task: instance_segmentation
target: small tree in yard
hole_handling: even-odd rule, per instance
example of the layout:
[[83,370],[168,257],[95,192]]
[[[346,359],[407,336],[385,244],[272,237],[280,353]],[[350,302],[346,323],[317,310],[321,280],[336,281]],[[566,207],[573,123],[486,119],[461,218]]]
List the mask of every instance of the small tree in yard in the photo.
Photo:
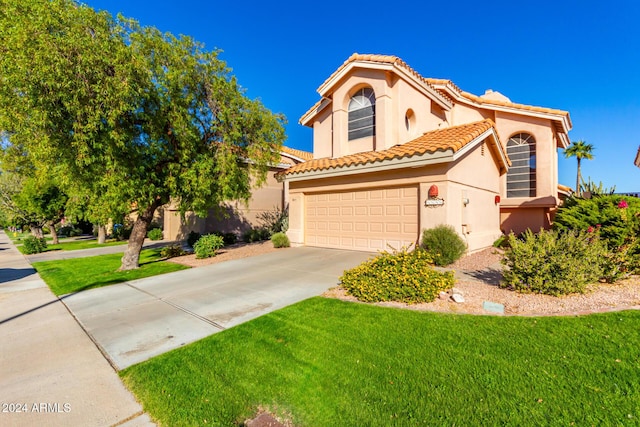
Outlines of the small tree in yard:
[[190,38],[163,34],[153,28],[141,27],[134,21],[96,11],[72,0],[0,0],[0,130],[4,131],[9,148],[21,146],[36,166],[55,168],[62,183],[102,191],[98,199],[110,207],[126,204],[138,213],[121,266],[122,271],[137,268],[146,232],[156,209],[174,199],[183,212],[190,210],[202,215],[225,200],[249,199],[252,176],[260,184],[264,183],[269,165],[276,162],[284,137],[283,118],[270,112],[258,101],[248,99],[216,51],[208,51]]

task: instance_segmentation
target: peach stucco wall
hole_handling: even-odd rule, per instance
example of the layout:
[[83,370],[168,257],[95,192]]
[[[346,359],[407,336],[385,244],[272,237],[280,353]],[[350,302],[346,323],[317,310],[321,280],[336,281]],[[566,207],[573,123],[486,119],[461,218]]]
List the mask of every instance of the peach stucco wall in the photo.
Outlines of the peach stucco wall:
[[[259,218],[261,213],[285,208],[286,204],[286,198],[285,187],[289,184],[278,182],[274,175],[282,169],[273,168],[268,172],[266,182],[260,187],[254,186],[251,197],[247,203],[240,201],[231,201],[223,203],[219,209],[211,209],[205,218],[200,218],[192,212],[187,212],[183,220],[175,206],[169,205],[164,207],[164,238],[170,240],[185,240],[190,232],[194,231],[203,234],[215,231],[236,233],[239,237],[244,232],[253,227],[259,226],[261,222]],[[281,163],[293,164],[290,158],[282,157]]]
[[[289,207],[290,219],[288,235],[293,245],[305,245],[305,196],[310,194],[338,192],[418,185],[418,221],[420,230],[434,227],[441,224],[451,224],[467,242],[470,251],[474,251],[490,246],[501,233],[499,207],[495,202],[495,196],[499,194],[500,182],[500,172],[495,158],[488,149],[482,150],[482,144],[478,144],[472,151],[452,164],[440,164],[421,167],[339,176],[329,178],[289,182],[290,202]],[[444,205],[432,207],[425,206],[429,188],[435,184],[439,189],[439,197],[444,199]],[[419,240],[419,234],[414,239]]]

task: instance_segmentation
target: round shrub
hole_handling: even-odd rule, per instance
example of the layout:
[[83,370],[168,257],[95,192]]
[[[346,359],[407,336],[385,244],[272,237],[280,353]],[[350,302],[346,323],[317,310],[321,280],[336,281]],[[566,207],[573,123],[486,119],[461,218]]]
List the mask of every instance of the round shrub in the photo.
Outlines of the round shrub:
[[452,288],[454,284],[454,277],[453,272],[439,272],[433,269],[431,256],[425,251],[419,248],[410,253],[406,249],[390,252],[383,252],[374,258],[344,273],[340,280],[346,291],[361,301],[370,302],[396,301],[410,304],[415,303],[430,302],[434,300],[440,292]]
[[216,256],[216,251],[224,246],[224,242],[222,237],[214,234],[202,235],[199,240],[195,243],[193,247],[196,258],[207,258]]
[[163,233],[161,229],[159,228],[153,228],[147,232],[147,236],[150,240],[155,241],[164,239],[163,238]]
[[459,259],[466,251],[467,247],[465,242],[451,225],[441,225],[434,228],[423,231],[421,247],[427,251],[433,259],[434,263],[439,266],[445,266],[451,264]]
[[290,247],[290,242],[287,235],[283,232],[279,232],[272,235],[271,238],[274,248],[281,248]]
[[44,251],[47,247],[46,240],[43,238],[38,238],[34,236],[27,236],[23,241],[23,248],[22,252],[27,255],[32,254],[40,253]]
[[536,234],[529,230],[522,235],[521,239],[516,238],[512,233],[509,237],[509,248],[505,251],[503,263],[507,268],[503,270],[503,282],[499,285],[504,288],[510,288],[520,292],[545,294],[557,296],[574,293],[583,293],[588,285],[596,282],[605,275],[605,268],[608,262],[608,252],[605,244],[595,233],[570,231],[564,232],[547,231],[543,230]]

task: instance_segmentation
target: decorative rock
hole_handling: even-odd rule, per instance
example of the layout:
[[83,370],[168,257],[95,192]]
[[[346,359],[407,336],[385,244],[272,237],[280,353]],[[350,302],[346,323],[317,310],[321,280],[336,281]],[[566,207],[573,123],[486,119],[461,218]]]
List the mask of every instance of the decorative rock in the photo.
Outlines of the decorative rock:
[[463,295],[462,295],[458,293],[454,293],[451,297],[452,298],[454,302],[459,303],[464,303],[465,300],[464,299]]
[[439,294],[439,298],[442,300],[448,300],[450,296],[447,292],[441,291]]
[[504,305],[502,304],[489,301],[484,301],[483,304],[483,309],[487,311],[502,314],[504,314]]

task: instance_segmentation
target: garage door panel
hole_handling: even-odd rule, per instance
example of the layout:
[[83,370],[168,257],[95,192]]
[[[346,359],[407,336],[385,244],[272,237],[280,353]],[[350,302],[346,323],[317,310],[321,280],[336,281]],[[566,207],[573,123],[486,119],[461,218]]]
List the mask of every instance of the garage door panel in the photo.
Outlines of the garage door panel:
[[387,244],[397,248],[415,243],[418,237],[418,187],[397,187],[395,188],[375,189],[329,193],[306,194],[305,199],[305,243],[310,245],[370,251],[388,250]]

